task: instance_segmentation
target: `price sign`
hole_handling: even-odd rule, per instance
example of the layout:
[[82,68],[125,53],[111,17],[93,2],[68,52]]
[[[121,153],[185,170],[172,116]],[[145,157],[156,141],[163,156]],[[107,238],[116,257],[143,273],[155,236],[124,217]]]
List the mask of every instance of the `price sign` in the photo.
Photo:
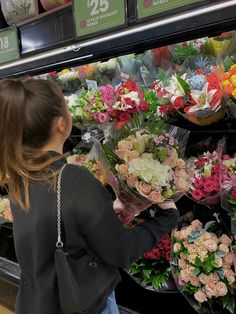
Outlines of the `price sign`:
[[81,0],[83,1],[74,0],[73,4],[76,29],[76,36],[82,36],[99,32],[119,26],[126,24],[126,8],[124,0]]
[[137,0],[137,7],[138,17],[139,19],[154,15],[160,13],[166,12],[175,9],[188,5],[200,2],[203,2],[203,0]]
[[17,32],[16,28],[6,28],[8,29],[1,30],[0,33],[0,63],[5,63],[19,58],[20,56],[19,52],[19,48],[17,36]]

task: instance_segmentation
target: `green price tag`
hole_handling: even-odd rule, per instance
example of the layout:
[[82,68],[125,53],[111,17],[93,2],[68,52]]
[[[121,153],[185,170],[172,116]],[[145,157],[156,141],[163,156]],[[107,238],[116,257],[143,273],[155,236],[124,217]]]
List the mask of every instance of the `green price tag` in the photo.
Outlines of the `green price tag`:
[[73,4],[74,10],[74,15],[76,27],[76,36],[82,36],[95,33],[126,24],[126,10],[125,1],[123,0],[74,0]]
[[0,33],[0,63],[5,63],[14,60],[18,59],[20,57],[19,50],[18,40],[17,36],[17,32],[16,28],[6,28],[8,29],[1,30]]
[[154,15],[160,13],[166,12],[175,9],[188,5],[193,4],[199,2],[203,2],[203,0],[137,0],[137,7],[138,17],[139,19]]

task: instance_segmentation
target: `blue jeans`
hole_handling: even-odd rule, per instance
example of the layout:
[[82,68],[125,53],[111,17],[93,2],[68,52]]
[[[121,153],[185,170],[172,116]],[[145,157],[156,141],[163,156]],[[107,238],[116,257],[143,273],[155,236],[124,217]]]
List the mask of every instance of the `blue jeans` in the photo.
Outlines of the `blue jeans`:
[[110,295],[107,300],[107,305],[105,309],[103,310],[101,314],[119,314],[119,312],[115,297],[115,295],[114,290]]

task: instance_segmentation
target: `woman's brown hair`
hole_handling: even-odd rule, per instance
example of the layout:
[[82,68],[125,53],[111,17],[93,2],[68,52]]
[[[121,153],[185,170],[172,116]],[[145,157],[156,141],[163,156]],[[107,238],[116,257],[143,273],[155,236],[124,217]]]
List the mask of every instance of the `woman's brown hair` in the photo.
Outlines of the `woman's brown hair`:
[[65,116],[66,112],[65,100],[59,87],[54,82],[43,80],[36,80],[30,79],[25,81],[8,79],[4,79],[0,81],[0,187],[7,187],[11,200],[16,203],[25,210],[29,209],[29,181],[33,180],[50,182],[55,175],[50,166],[54,160],[48,153],[43,151],[42,147],[46,144],[50,137],[54,120],[57,116]]

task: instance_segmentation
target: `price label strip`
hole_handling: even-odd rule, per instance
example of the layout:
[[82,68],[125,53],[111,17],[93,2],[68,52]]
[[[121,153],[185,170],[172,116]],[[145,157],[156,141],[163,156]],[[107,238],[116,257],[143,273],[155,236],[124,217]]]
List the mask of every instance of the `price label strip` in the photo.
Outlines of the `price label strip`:
[[137,5],[138,19],[140,19],[157,14],[167,12],[171,10],[179,8],[187,5],[194,4],[200,2],[204,2],[204,0],[137,0]]
[[15,60],[19,58],[20,58],[19,47],[17,35],[17,31],[15,27],[11,27],[13,28],[8,28],[0,31],[0,64]]
[[76,28],[76,33],[77,37],[79,37],[104,31],[110,29],[126,24],[126,6],[124,0],[84,0],[80,1],[76,0],[73,2],[74,16]]

